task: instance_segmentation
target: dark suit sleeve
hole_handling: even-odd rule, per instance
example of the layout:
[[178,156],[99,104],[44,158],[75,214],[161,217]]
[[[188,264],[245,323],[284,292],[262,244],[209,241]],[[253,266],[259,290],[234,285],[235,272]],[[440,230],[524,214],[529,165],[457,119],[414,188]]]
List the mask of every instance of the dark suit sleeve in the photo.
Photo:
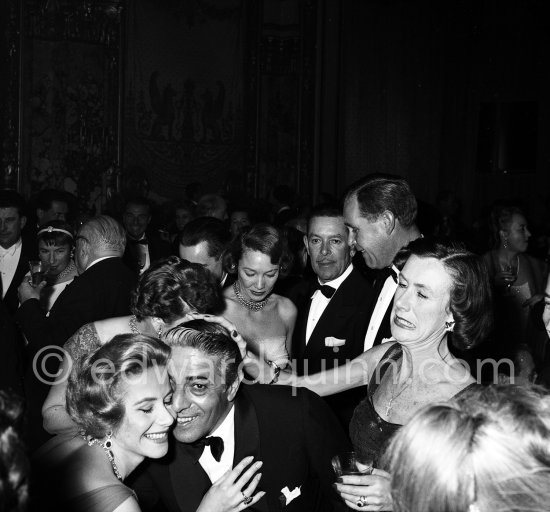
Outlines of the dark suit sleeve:
[[351,451],[352,447],[339,422],[325,402],[315,393],[305,390],[302,396],[305,439],[310,465],[316,471],[325,495],[331,502],[335,511],[348,511],[347,507],[332,487],[336,477],[332,469],[331,458],[338,453]]
[[125,482],[125,484],[131,487],[137,494],[140,508],[143,512],[161,512],[165,510],[160,500],[159,493],[153,480],[148,471],[148,463],[146,462],[140,465],[129,477]]
[[42,348],[49,345],[61,346],[83,325],[90,322],[106,318],[125,315],[129,312],[129,297],[132,284],[116,277],[113,271],[105,276],[95,270],[87,276],[83,275],[71,283],[61,294],[47,317],[36,299],[27,300],[21,305],[16,314],[16,319],[28,341],[28,351],[31,358]]

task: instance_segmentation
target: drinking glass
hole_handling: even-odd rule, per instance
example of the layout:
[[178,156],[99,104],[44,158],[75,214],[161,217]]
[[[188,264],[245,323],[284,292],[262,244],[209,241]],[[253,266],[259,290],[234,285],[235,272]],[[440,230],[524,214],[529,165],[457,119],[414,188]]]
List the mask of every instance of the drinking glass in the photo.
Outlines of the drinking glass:
[[500,263],[501,270],[509,275],[503,278],[506,284],[506,290],[509,294],[512,283],[516,282],[518,269],[516,265],[513,265],[509,263]]
[[31,282],[32,286],[37,286],[45,279],[45,275],[49,269],[49,265],[41,260],[29,260],[29,267],[31,275]]
[[360,457],[358,453],[354,451],[337,454],[333,457],[331,462],[336,476],[339,477],[346,475],[367,475],[371,474],[373,470],[374,462],[371,457]]

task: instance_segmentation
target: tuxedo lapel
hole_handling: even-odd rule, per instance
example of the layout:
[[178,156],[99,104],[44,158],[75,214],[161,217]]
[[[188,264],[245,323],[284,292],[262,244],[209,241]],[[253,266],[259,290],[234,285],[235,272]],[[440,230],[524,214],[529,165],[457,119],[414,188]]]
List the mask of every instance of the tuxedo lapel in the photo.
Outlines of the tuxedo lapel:
[[198,461],[193,459],[182,443],[176,442],[176,454],[175,461],[170,466],[170,475],[172,487],[181,512],[195,512],[198,508],[203,497],[212,484],[206,473]]
[[[245,457],[250,456],[254,456],[254,462],[262,460],[261,456],[260,435],[257,415],[254,407],[252,403],[248,398],[246,392],[242,387],[238,392],[235,405],[235,423],[234,427],[235,447],[233,466],[237,464]],[[255,512],[269,512],[269,508],[267,502],[267,496],[265,496],[252,507],[246,509]],[[267,467],[262,467],[260,471],[265,474]],[[256,492],[262,488],[262,480],[256,490]]]

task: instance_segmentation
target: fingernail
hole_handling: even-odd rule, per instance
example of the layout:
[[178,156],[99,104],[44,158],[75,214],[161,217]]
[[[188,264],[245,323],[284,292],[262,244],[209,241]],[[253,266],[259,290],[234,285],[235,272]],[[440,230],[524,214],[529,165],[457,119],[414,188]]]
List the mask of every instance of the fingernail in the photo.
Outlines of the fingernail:
[[262,463],[264,462],[260,461],[256,463],[256,467],[260,467],[264,464]]
[[256,477],[258,480],[262,477],[262,473],[258,473],[256,476]]

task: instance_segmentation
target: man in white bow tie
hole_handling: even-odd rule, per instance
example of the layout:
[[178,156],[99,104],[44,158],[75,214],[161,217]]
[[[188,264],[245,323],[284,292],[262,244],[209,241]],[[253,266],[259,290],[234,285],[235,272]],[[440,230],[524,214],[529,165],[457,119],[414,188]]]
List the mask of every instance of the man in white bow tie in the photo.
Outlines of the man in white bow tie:
[[244,483],[240,491],[242,500],[233,510],[249,509],[256,511],[321,512],[347,509],[332,488],[335,478],[331,465],[331,456],[350,449],[345,435],[331,411],[318,396],[306,390],[280,386],[242,385],[241,355],[237,344],[222,326],[202,320],[197,320],[173,329],[166,334],[165,340],[173,351],[168,369],[173,387],[172,409],[177,421],[173,434],[175,440],[165,460],[146,462],[133,486],[139,495],[141,508],[146,511],[158,506],[159,499],[169,512],[195,512],[210,487],[245,457],[252,456],[261,474]]

